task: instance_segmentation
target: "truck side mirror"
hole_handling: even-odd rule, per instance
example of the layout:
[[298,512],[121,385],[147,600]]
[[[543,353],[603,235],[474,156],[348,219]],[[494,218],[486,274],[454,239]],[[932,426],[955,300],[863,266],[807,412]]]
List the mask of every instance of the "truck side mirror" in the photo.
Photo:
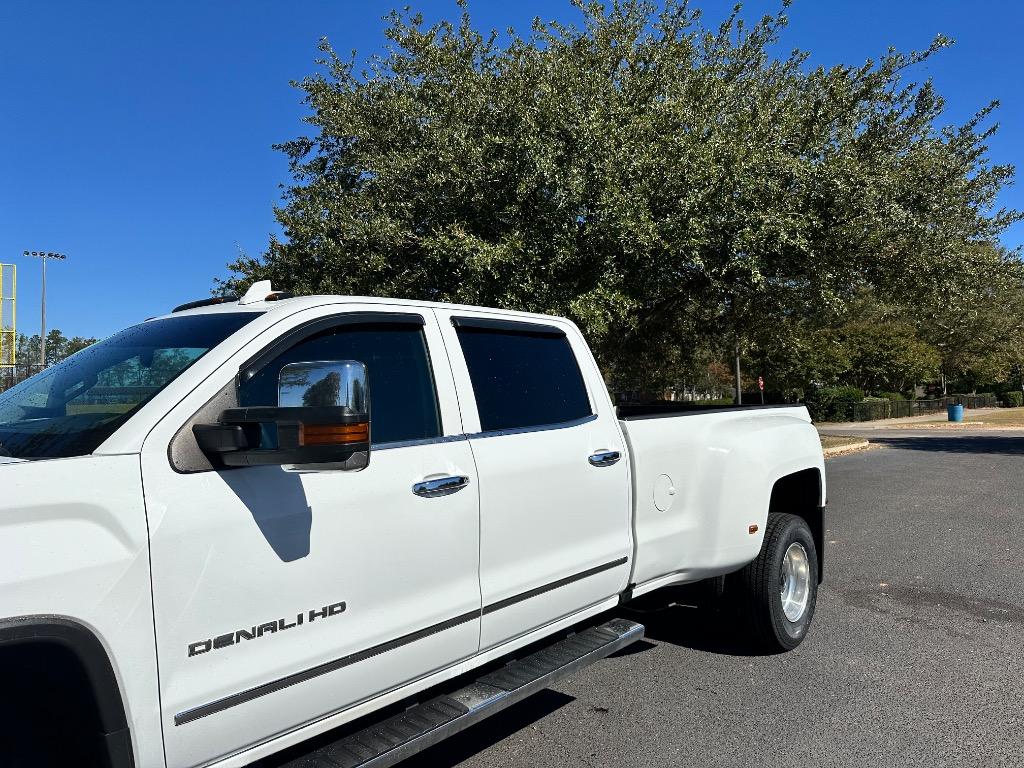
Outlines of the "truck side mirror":
[[361,362],[349,360],[289,363],[279,373],[277,407],[229,408],[222,413],[218,424],[192,426],[199,445],[214,466],[227,467],[294,464],[299,465],[332,464],[343,470],[359,470],[368,466],[370,449],[369,395],[366,366]]

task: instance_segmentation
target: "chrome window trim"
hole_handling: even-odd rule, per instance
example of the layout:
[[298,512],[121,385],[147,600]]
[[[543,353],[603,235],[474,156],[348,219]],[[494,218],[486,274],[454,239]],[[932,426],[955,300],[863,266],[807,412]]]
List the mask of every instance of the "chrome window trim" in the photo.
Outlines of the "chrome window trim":
[[468,436],[464,434],[459,434],[455,435],[449,435],[427,438],[415,439],[400,441],[394,441],[378,444],[371,443],[371,452],[417,446],[448,443],[466,440]]
[[569,421],[524,427],[468,433],[402,441],[396,441],[378,444],[371,444],[371,451],[377,451],[427,445],[448,443],[460,441],[519,434],[523,434],[571,428],[595,421],[599,417],[595,413]]
[[598,418],[597,414],[593,414],[564,422],[505,429],[483,431],[465,435],[470,439],[477,439],[501,436],[531,433],[571,428],[591,422]]

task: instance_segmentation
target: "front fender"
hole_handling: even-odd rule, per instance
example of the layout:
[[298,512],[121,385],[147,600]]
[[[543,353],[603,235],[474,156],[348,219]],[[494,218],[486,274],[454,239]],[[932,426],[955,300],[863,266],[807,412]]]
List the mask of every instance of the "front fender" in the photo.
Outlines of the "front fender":
[[[111,674],[95,672],[91,678],[105,691],[115,691],[123,701],[123,715],[130,728],[137,765],[163,765],[150,579],[148,535],[138,455],[94,456],[0,464],[0,603],[0,620],[6,628],[8,642],[23,642],[35,632],[42,642],[76,646],[83,658],[98,659],[101,651]],[[113,693],[105,694],[104,727],[115,733],[121,726],[114,713]],[[100,669],[99,661],[86,668]]]

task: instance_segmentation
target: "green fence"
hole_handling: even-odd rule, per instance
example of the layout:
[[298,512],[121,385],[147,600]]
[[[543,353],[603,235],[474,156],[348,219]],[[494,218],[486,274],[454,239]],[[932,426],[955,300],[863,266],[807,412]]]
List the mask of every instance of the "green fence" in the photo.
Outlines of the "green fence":
[[866,400],[858,402],[835,402],[831,404],[831,419],[837,421],[851,421],[855,422],[926,415],[946,412],[947,405],[954,404],[964,405],[967,409],[999,406],[999,401],[995,396],[955,396],[925,400]]

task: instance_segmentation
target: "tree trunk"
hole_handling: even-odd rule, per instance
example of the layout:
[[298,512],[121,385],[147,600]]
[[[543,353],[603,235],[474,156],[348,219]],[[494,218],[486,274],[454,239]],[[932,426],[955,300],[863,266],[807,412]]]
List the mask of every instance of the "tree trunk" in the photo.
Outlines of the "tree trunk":
[[740,357],[740,346],[737,340],[735,348],[735,400],[737,405],[742,405],[742,383]]

